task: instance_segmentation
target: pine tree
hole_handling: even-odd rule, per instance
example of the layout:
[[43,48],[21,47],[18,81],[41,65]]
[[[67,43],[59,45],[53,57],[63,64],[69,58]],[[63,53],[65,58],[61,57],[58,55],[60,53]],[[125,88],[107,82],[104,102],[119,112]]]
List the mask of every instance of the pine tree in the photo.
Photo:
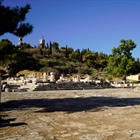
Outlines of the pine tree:
[[22,38],[28,34],[30,34],[32,32],[33,28],[33,26],[29,23],[24,22],[26,18],[26,14],[28,13],[31,8],[29,4],[27,4],[23,7],[19,7],[17,6],[13,8],[10,8],[12,7],[2,5],[2,0],[0,0],[0,21],[1,19],[0,26],[0,36],[4,34],[5,33],[10,33]]

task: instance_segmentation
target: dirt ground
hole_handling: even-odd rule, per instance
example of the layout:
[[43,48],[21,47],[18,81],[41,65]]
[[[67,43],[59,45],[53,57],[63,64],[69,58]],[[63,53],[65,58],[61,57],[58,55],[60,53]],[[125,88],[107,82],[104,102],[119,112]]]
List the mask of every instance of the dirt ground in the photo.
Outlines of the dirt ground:
[[1,100],[2,101],[1,108],[2,108],[1,115],[6,122],[0,124],[0,140],[140,140],[140,92],[135,93],[133,89],[122,88],[124,89],[105,89],[83,90],[69,90],[53,91],[15,92],[7,93],[3,92]]

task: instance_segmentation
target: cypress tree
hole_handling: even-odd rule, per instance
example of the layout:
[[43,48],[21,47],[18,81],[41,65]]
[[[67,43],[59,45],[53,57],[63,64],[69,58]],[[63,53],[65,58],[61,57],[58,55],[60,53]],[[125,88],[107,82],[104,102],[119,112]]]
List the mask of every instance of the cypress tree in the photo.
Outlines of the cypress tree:
[[65,57],[68,58],[68,54],[67,45],[66,46],[65,53]]
[[49,54],[52,55],[52,44],[50,40],[50,47]]

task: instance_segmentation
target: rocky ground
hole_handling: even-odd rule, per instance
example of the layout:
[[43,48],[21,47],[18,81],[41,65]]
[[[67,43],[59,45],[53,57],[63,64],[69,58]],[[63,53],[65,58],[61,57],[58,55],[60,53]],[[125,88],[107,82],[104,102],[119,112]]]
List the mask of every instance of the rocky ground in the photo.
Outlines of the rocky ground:
[[138,92],[135,93],[133,89],[124,88],[122,89],[103,89],[81,90],[69,90],[47,91],[21,92],[16,92],[2,93],[2,105],[1,103],[2,110],[1,115],[6,122],[0,124],[0,140],[140,140],[140,93]]

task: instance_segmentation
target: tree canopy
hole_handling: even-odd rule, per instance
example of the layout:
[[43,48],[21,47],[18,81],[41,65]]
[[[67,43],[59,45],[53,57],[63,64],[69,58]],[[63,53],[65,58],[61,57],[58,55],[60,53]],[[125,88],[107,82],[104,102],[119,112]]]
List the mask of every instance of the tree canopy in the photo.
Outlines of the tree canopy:
[[113,75],[118,77],[125,76],[130,73],[131,73],[134,65],[135,65],[135,61],[133,57],[132,58],[132,54],[131,52],[136,46],[136,44],[131,40],[120,40],[120,43],[122,43],[118,46],[120,47],[114,48],[112,50],[112,54],[109,59],[107,68],[109,73],[111,73]]
[[23,37],[26,36],[26,35],[31,33],[33,29],[33,27],[30,23],[26,22],[24,22],[26,19],[26,15],[29,11],[31,8],[29,4],[27,4],[23,7],[18,7],[18,6],[11,8],[12,7],[2,5],[2,0],[0,0],[0,20],[1,18],[0,27],[0,36],[4,34],[5,33],[10,33],[15,35],[19,37]]

